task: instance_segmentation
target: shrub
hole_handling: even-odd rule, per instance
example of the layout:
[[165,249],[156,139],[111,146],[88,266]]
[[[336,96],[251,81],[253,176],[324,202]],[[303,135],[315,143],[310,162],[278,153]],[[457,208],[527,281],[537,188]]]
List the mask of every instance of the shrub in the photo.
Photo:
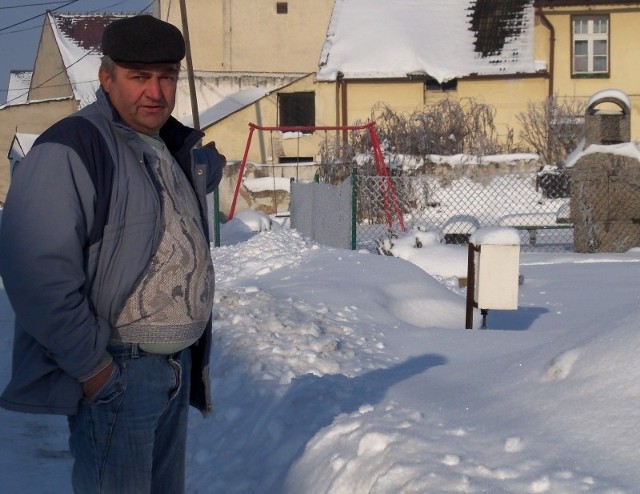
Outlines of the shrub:
[[544,164],[562,167],[568,155],[575,149],[584,135],[584,113],[585,107],[584,103],[574,100],[560,99],[556,97],[551,97],[543,102],[530,102],[526,112],[521,112],[516,117],[521,126],[520,139],[539,155]]
[[[512,151],[513,131],[509,131],[506,136],[499,137],[494,122],[495,110],[488,105],[479,103],[472,99],[445,99],[439,102],[412,113],[399,113],[384,103],[376,104],[372,110],[371,119],[376,122],[376,129],[383,151],[396,154],[423,158],[428,154],[449,155],[462,153],[480,156]],[[320,154],[321,163],[319,174],[321,180],[333,183],[338,182],[348,176],[352,164],[357,160],[361,170],[373,165],[372,146],[369,132],[358,131],[349,133],[349,140],[346,144],[338,137],[332,142],[325,142],[321,145]]]

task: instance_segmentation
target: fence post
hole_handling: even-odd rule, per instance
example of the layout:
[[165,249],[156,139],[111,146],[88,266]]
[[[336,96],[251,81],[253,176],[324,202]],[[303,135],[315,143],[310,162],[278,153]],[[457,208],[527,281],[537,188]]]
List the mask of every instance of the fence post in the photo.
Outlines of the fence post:
[[351,246],[352,250],[357,250],[357,207],[358,185],[358,172],[355,166],[352,168],[351,183],[352,196],[351,199],[351,233],[352,237],[351,242]]
[[219,196],[219,188],[218,187],[213,191],[214,207],[214,247],[220,247],[221,243],[220,234],[220,219]]

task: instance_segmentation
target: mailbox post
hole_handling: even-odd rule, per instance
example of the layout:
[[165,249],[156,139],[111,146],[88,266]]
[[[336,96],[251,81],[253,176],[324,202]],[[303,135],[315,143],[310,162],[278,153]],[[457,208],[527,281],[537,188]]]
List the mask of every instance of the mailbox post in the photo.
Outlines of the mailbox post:
[[506,310],[517,310],[518,296],[520,239],[517,230],[510,228],[492,228],[481,228],[473,233],[469,241],[468,254],[466,329],[473,329],[473,308],[480,308],[483,319],[482,328],[486,327],[486,317],[489,309]]

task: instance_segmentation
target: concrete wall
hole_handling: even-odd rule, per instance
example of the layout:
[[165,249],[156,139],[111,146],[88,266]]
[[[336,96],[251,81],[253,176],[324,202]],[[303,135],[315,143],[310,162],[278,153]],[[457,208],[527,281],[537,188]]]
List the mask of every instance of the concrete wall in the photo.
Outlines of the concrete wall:
[[[288,1],[288,14],[276,14],[276,1],[266,0],[189,0],[186,4],[194,70],[211,71],[259,72],[309,72],[317,70],[320,51],[325,38],[334,0],[302,0]],[[157,10],[160,18],[181,28],[182,21],[179,3],[171,0],[159,0]]]

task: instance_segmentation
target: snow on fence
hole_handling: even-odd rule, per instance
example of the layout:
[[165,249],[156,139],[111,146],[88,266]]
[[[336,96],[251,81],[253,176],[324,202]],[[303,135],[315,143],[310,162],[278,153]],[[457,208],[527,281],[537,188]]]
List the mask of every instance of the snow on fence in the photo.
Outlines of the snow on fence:
[[352,220],[351,211],[352,189],[350,180],[345,180],[340,186],[311,182],[291,182],[291,206],[290,217],[291,227],[296,229],[302,234],[313,239],[323,245],[348,249],[352,249]]
[[[391,177],[402,211],[407,232],[417,229],[424,231],[436,231],[446,243],[467,243],[469,235],[477,228],[492,226],[513,226],[521,232],[521,250],[550,251],[573,251],[573,227],[569,218],[569,193],[566,180],[558,179],[553,182],[558,185],[556,190],[549,182],[542,183],[539,172],[494,173],[488,176],[455,178],[429,175]],[[385,225],[378,177],[358,175],[357,191],[357,247],[375,251],[385,237],[404,235],[396,227],[389,228]]]
[[542,188],[538,172],[494,173],[477,179],[465,177],[455,179],[430,175],[390,177],[402,215],[403,225],[396,221],[390,225],[384,198],[385,185],[382,181],[389,177],[355,175],[356,191],[352,199],[351,180],[345,180],[340,187],[315,183],[291,183],[291,226],[324,245],[346,248],[361,248],[376,252],[385,239],[410,234],[416,230],[435,232],[445,243],[466,244],[470,234],[481,227],[498,226],[511,226],[519,231],[522,251],[573,251],[573,225],[569,217],[568,188],[563,180],[556,181],[561,189],[557,190],[547,184]]

